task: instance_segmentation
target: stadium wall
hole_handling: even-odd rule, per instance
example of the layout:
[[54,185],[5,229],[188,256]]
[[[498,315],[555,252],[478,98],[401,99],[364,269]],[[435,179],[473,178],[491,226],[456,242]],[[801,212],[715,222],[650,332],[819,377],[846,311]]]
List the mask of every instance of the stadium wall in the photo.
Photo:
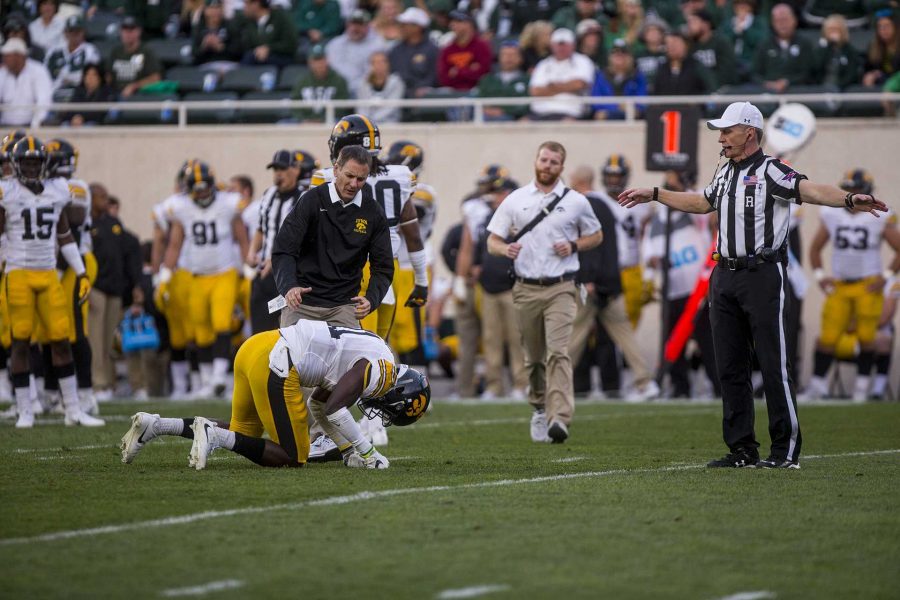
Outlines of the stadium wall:
[[[265,167],[276,148],[305,149],[327,163],[328,126],[261,127],[119,128],[50,129],[37,132],[43,140],[61,135],[80,148],[79,177],[104,183],[122,202],[122,217],[125,224],[145,240],[151,235],[150,207],[171,192],[176,171],[187,157],[201,157],[210,163],[222,181],[238,173],[251,175],[260,193],[272,180]],[[470,124],[393,124],[382,128],[384,147],[400,139],[414,140],[425,149],[425,168],[420,179],[436,187],[438,198],[438,218],[433,239],[439,245],[445,231],[460,218],[459,200],[472,189],[475,178],[486,164],[499,163],[509,168],[512,176],[524,184],[531,178],[533,157],[538,144],[551,138],[564,144],[568,151],[567,167],[583,164],[598,167],[611,152],[626,154],[633,166],[632,185],[651,186],[660,183],[661,176],[644,170],[644,123],[569,123],[495,124],[477,126]],[[863,166],[873,174],[878,195],[893,207],[900,208],[900,161],[900,121],[891,119],[819,120],[817,133],[809,146],[791,160],[798,170],[817,182],[836,183],[847,169]],[[810,283],[803,309],[804,332],[802,361],[803,382],[809,376],[813,342],[819,328],[820,310],[823,296],[807,268]],[[705,185],[713,175],[718,153],[717,136],[699,123],[699,186]],[[658,308],[654,304],[645,311],[640,328],[640,338],[646,355],[656,363],[659,335]],[[804,206],[802,232],[805,250],[817,226],[817,208]],[[900,360],[894,359],[891,381],[897,386]]]

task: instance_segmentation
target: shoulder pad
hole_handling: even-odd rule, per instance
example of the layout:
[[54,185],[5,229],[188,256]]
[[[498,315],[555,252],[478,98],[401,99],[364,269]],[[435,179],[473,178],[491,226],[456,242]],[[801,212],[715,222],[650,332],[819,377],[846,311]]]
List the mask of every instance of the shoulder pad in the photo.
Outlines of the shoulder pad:
[[311,178],[310,183],[310,187],[315,187],[321,185],[330,181],[333,177],[333,171],[329,169],[320,169],[315,171]]

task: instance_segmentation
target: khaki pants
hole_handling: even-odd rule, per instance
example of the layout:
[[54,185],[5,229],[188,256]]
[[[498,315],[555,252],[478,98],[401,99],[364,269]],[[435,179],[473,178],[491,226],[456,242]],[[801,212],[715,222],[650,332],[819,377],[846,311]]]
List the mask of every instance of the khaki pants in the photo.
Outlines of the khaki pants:
[[605,307],[599,309],[590,297],[587,304],[579,304],[575,319],[572,338],[569,348],[570,355],[575,365],[580,361],[597,317],[608,334],[624,356],[633,373],[635,386],[642,387],[651,379],[651,373],[636,341],[636,335],[627,314],[624,294],[609,300]]
[[458,392],[461,397],[472,397],[476,395],[475,367],[479,344],[480,326],[476,303],[476,287],[466,287],[466,298],[462,301],[457,300],[456,306],[455,327],[459,340],[459,345],[456,376]]
[[167,369],[168,365],[168,352],[161,353],[157,350],[146,349],[125,354],[129,385],[133,393],[140,389],[144,389],[151,397],[162,397],[166,392],[166,383],[168,379]]
[[530,385],[529,402],[536,408],[544,408],[548,422],[557,420],[567,425],[571,422],[574,411],[573,367],[569,354],[569,346],[576,310],[575,285],[571,280],[549,286],[538,286],[517,282],[513,289],[513,297],[525,352],[525,366]]
[[512,293],[508,291],[497,294],[483,293],[482,297],[483,337],[482,343],[485,360],[485,367],[486,390],[496,395],[504,395],[503,373],[504,350],[508,349],[511,374],[514,388],[525,390],[528,383],[521,340]]
[[298,320],[302,319],[320,321],[324,321],[331,325],[359,329],[360,325],[355,316],[355,305],[342,305],[334,307],[315,307],[302,304],[298,310],[287,307],[281,310],[280,327],[287,327],[296,324]]
[[122,320],[122,302],[121,297],[108,295],[94,288],[90,294],[88,329],[88,336],[92,351],[92,373],[94,388],[98,390],[112,389],[115,384],[115,368],[113,356],[113,342],[116,330]]

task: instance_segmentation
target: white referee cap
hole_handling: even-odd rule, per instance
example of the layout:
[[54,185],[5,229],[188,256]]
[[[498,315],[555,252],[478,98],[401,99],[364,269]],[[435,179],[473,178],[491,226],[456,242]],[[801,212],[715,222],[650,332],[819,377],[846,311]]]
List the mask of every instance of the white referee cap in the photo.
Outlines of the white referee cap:
[[721,118],[707,121],[707,127],[712,130],[717,130],[732,127],[738,125],[744,125],[760,129],[763,129],[763,117],[759,109],[749,102],[736,102],[729,105],[725,110]]

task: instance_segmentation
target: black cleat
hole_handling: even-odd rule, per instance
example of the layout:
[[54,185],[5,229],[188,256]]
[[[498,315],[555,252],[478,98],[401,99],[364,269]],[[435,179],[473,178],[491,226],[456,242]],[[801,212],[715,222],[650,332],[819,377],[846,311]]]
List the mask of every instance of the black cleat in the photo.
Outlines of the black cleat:
[[553,444],[559,444],[565,442],[569,435],[567,427],[561,422],[553,420],[548,430],[548,436]]
[[784,458],[779,458],[771,456],[764,460],[759,460],[755,466],[756,468],[771,469],[800,469],[799,461],[791,461]]
[[728,454],[721,458],[713,460],[707,463],[707,467],[712,468],[739,468],[754,467],[759,461],[759,457],[757,453],[746,449],[739,449]]

